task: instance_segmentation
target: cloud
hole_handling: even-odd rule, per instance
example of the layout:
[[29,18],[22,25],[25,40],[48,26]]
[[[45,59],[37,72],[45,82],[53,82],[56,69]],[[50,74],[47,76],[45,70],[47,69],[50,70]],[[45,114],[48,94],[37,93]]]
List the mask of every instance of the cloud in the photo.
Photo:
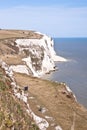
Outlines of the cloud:
[[4,9],[0,10],[0,28],[7,28],[24,29],[30,29],[40,31],[49,35],[54,36],[65,37],[76,36],[87,36],[87,7],[70,8],[68,7],[34,7],[24,6],[26,7],[20,6],[22,7],[17,7],[6,9]]

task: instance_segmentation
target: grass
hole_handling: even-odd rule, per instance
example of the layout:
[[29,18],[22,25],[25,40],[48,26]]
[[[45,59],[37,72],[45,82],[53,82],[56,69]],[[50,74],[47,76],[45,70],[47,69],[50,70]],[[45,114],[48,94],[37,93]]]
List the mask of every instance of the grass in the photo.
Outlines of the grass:
[[[49,116],[54,118],[55,120],[55,124],[59,124],[64,130],[70,130],[73,120],[74,116],[73,115],[75,112],[76,114],[75,130],[80,130],[84,129],[85,130],[87,127],[87,110],[80,105],[76,102],[75,101],[73,97],[69,98],[66,93],[63,93],[66,91],[65,84],[61,83],[54,82],[52,81],[44,80],[28,76],[23,74],[15,73],[15,78],[18,84],[22,87],[27,86],[25,85],[29,86],[29,95],[31,94],[34,98],[35,96],[35,102],[34,100],[32,101],[29,100],[29,102],[31,109],[37,114],[41,116],[39,117],[43,117],[43,115],[39,112],[38,111],[37,107],[34,106],[40,104],[39,106],[42,106],[48,109],[48,112],[46,112],[47,116],[49,113]],[[53,130],[50,126],[48,130]],[[81,116],[82,115],[84,116]]]
[[39,39],[43,36],[42,35],[38,34],[35,34],[34,31],[29,31],[25,30],[27,31],[21,30],[0,30],[0,39],[4,39],[15,38],[26,38],[24,37],[29,38],[35,38]]

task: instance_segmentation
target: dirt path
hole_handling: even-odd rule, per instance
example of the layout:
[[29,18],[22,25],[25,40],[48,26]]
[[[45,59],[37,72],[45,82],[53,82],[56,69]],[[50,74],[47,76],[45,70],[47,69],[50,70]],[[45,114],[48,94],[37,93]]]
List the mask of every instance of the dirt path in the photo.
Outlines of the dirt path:
[[75,125],[76,117],[76,113],[74,111],[73,118],[73,122],[71,128],[71,130],[75,130]]

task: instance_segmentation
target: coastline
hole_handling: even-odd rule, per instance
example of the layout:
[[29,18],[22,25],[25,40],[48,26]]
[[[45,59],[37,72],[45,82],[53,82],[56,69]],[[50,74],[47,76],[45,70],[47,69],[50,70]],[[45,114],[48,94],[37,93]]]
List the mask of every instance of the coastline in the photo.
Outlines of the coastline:
[[86,94],[87,96],[86,90],[87,92],[87,79],[86,81],[87,75],[87,71],[84,70],[87,70],[87,56],[86,58],[87,52],[87,37],[86,39],[84,38],[80,39],[82,38],[54,38],[55,43],[54,47],[56,51],[57,54],[61,55],[67,59],[69,60],[69,62],[63,63],[56,63],[57,69],[58,67],[58,73],[57,71],[52,73],[51,73],[50,78],[48,74],[48,78],[54,80],[52,81],[57,81],[64,82],[62,81],[66,82],[66,83],[71,89],[75,94],[77,98],[77,100],[87,108],[87,98]]
[[[72,129],[74,119],[76,124],[74,129],[79,130],[86,129],[87,127],[87,116],[87,110],[81,105],[77,102],[71,90],[67,87],[65,83],[46,80],[40,79],[42,78],[35,77],[34,73],[29,73],[30,71],[29,70],[33,69],[37,74],[37,71],[38,67],[40,72],[43,68],[44,73],[52,70],[55,69],[55,62],[64,62],[69,61],[61,56],[57,56],[54,50],[53,46],[53,42],[49,37],[43,41],[42,44],[43,46],[46,45],[44,49],[39,46],[39,50],[36,46],[36,50],[34,50],[36,44],[34,44],[34,47],[32,51],[32,47],[31,45],[31,49],[28,53],[28,51],[23,51],[26,46],[26,50],[28,50],[29,46],[28,45],[24,46],[24,48],[19,48],[19,50],[17,53],[16,50],[15,45],[15,41],[9,41],[9,39],[4,41],[1,41],[2,45],[1,55],[2,57],[4,52],[4,57],[3,61],[1,61],[0,65],[3,69],[5,77],[9,78],[10,83],[11,91],[10,95],[14,97],[14,99],[18,100],[24,107],[25,113],[32,118],[35,123],[39,128],[41,130],[68,130]],[[28,64],[29,62],[29,68],[25,69],[25,65],[26,63],[21,59],[23,59],[29,56],[30,56],[29,59]],[[3,49],[3,45],[4,42],[8,43],[4,45],[7,49]],[[12,65],[16,66],[15,70],[12,69]],[[25,89],[27,85],[28,90],[25,93]],[[37,69],[37,66],[37,64],[39,60],[39,64]],[[9,55],[8,52],[8,47],[9,49]],[[39,56],[43,56],[41,57],[38,59]],[[22,53],[22,52],[26,52],[27,53]],[[17,57],[15,59],[14,55],[15,56]],[[49,60],[49,63],[46,62]],[[38,54],[38,49],[39,51],[39,53]],[[43,54],[42,52],[43,49]],[[27,55],[30,54],[32,55]],[[44,65],[43,63],[44,60]],[[50,67],[51,64],[51,69]],[[19,72],[20,69],[20,74]],[[23,43],[22,46],[23,47]]]
[[67,62],[68,60],[63,57],[55,55],[54,57],[54,61],[57,62]]

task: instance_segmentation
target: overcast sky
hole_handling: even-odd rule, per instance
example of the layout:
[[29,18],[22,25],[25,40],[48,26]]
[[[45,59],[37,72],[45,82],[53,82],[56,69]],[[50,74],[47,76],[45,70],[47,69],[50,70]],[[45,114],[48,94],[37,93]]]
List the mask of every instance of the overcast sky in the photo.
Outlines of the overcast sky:
[[40,32],[45,33],[53,37],[87,37],[87,0],[47,0],[0,0],[0,28],[5,29],[20,29],[35,30]]

